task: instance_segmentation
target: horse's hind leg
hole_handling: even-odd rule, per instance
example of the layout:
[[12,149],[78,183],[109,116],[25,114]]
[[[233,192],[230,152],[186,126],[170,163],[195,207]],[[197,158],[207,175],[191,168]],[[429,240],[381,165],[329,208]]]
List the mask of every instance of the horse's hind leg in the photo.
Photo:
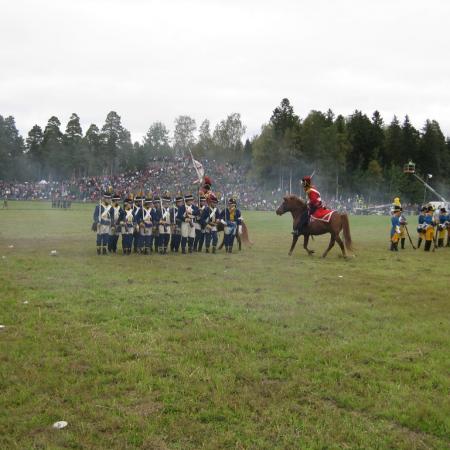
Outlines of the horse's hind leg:
[[336,237],[333,235],[331,235],[331,236],[328,248],[326,250],[323,254],[322,257],[324,258],[326,257],[328,253],[334,245],[336,240]]
[[347,257],[344,244],[339,234],[337,234],[336,239],[336,241],[340,247],[344,258],[348,258]]

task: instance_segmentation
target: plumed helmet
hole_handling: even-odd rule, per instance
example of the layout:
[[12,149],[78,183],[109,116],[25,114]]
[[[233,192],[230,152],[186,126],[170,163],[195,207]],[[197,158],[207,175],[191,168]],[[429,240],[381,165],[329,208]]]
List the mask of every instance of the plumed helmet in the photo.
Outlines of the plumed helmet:
[[210,188],[212,185],[212,180],[209,176],[205,176],[204,179],[204,183],[205,187],[207,184]]
[[311,177],[309,176],[304,176],[301,181],[302,185],[305,186],[310,186],[311,184]]

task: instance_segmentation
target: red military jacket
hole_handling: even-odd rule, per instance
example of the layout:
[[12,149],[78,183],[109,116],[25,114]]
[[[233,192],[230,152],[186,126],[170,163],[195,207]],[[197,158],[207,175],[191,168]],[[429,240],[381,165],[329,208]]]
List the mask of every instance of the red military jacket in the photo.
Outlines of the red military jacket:
[[322,203],[320,193],[315,187],[316,186],[311,186],[307,191],[308,201],[308,205],[310,212],[311,213],[320,208],[322,208]]

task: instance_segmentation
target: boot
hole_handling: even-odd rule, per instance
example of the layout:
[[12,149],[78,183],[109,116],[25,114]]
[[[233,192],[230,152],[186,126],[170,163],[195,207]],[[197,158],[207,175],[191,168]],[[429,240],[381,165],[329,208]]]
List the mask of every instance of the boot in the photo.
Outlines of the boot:
[[209,248],[207,248],[209,247],[205,248],[205,253],[209,253]]
[[398,242],[394,243],[394,251],[397,252],[398,252]]
[[420,248],[421,244],[423,240],[423,239],[419,237],[418,240],[417,248]]
[[97,249],[97,255],[100,255],[101,253],[101,247],[98,246]]
[[213,246],[212,249],[212,253],[215,254],[216,252],[216,246]]
[[186,254],[186,248],[182,248],[182,254]]
[[444,247],[444,239],[439,238],[438,241],[438,247]]
[[424,251],[430,251],[432,241],[430,240],[426,240],[425,243]]
[[390,247],[390,251],[394,251],[394,242],[391,241]]
[[405,238],[401,238],[401,249],[405,249]]
[[104,246],[102,249],[102,254],[105,255],[107,254],[107,248]]

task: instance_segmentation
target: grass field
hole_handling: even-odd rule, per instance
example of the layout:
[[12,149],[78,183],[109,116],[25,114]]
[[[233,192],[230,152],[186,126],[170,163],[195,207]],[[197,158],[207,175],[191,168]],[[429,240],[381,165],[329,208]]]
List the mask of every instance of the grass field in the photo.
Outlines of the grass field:
[[[96,256],[94,234],[90,232],[92,205],[74,205],[71,211],[52,210],[48,204],[10,202],[10,210],[0,210],[0,323],[6,327],[0,330],[0,449],[217,449],[410,449],[449,448],[450,303],[448,293],[450,270],[450,248],[428,253],[408,247],[396,255],[388,251],[388,217],[351,217],[352,236],[356,246],[356,257],[343,261],[336,246],[325,260],[318,256],[308,257],[299,246],[292,257],[287,256],[290,240],[290,217],[261,212],[243,212],[255,246],[232,255]],[[327,239],[320,237],[310,246],[318,251],[326,248]],[[52,429],[53,422],[64,419],[70,424],[63,430]]]

